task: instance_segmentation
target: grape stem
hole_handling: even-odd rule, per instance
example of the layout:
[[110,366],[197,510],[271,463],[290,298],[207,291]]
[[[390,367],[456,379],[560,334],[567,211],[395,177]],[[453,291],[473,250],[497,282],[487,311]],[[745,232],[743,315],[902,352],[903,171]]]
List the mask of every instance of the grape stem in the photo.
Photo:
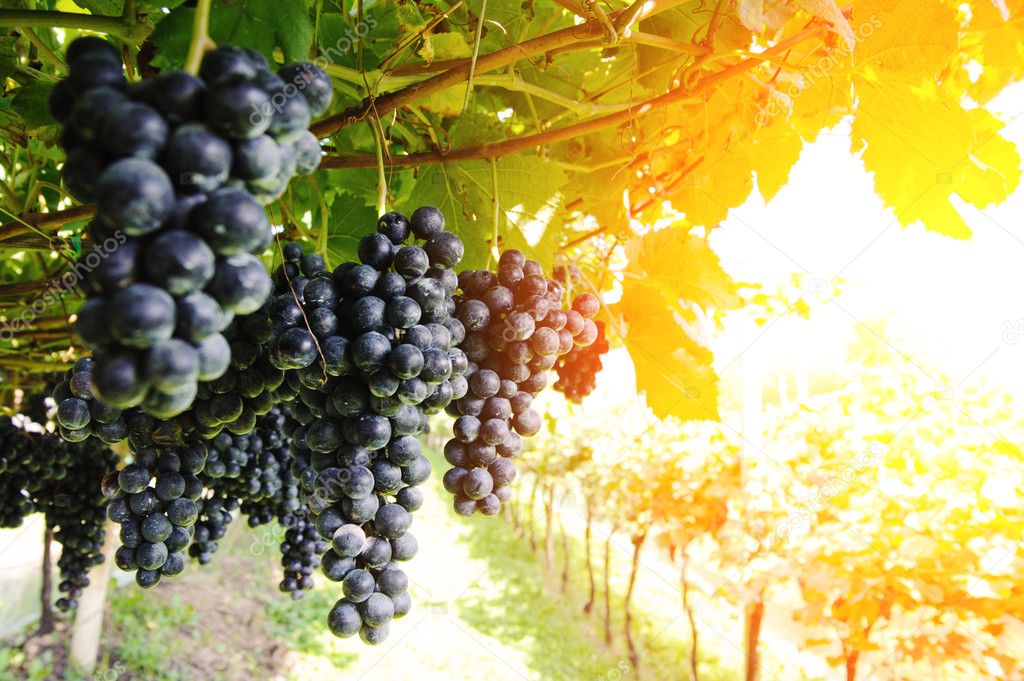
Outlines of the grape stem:
[[196,6],[191,40],[188,51],[185,64],[185,70],[192,75],[197,75],[204,53],[216,46],[209,35],[209,18],[212,0],[198,0]]
[[487,0],[481,0],[481,5],[477,23],[475,39],[471,57],[466,91],[463,106],[463,113],[468,108],[472,94],[474,81],[475,72],[479,51],[487,2]]
[[378,172],[377,193],[377,209],[378,217],[383,216],[387,209],[387,196],[388,192],[385,161],[383,131],[381,127],[379,119],[372,117],[369,122],[374,137],[375,145],[375,158]]
[[493,229],[491,242],[486,269],[490,268],[492,260],[497,257],[498,249],[500,206],[498,192],[498,184],[497,161],[493,156],[490,160],[491,172],[493,224]]
[[[301,313],[307,330],[312,338],[320,360],[323,373],[323,381],[325,385],[329,378],[327,371],[327,361],[316,335],[312,330],[302,302],[300,300],[286,268],[282,265],[281,271],[287,283],[293,299]],[[278,252],[282,259],[282,263],[284,263],[284,257],[283,248],[281,244],[280,234],[275,234],[275,242],[277,246]]]

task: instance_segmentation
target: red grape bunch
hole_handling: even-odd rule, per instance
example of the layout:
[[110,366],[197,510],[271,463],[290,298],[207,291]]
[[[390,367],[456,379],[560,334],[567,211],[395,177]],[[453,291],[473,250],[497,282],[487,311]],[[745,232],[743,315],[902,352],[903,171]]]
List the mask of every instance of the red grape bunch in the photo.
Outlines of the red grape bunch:
[[477,511],[489,516],[499,513],[502,503],[510,498],[509,486],[518,474],[513,460],[522,453],[522,438],[536,434],[541,426],[540,414],[530,407],[535,396],[547,386],[548,374],[560,357],[578,346],[587,346],[595,341],[599,332],[591,318],[599,312],[599,300],[589,292],[575,298],[571,309],[562,310],[563,288],[559,282],[545,278],[540,264],[527,258],[515,249],[500,254],[497,274],[487,270],[465,271],[459,275],[459,292],[456,298],[456,316],[467,331],[461,346],[469,362],[466,374],[469,390],[465,396],[452,402],[446,411],[455,418],[452,438],[444,447],[445,458],[452,466],[443,477],[444,488],[454,496],[454,511],[467,517]]

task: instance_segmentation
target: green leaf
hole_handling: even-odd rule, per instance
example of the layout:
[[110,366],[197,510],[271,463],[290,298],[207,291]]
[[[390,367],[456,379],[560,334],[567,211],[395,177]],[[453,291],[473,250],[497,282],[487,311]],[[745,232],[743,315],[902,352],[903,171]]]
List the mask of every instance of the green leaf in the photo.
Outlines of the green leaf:
[[[488,0],[485,13],[484,35],[481,41],[480,53],[484,54],[507,47],[512,43],[522,40],[534,26],[545,25],[547,31],[554,31],[572,24],[571,15],[553,2],[534,2],[523,0]],[[469,20],[465,25],[470,27],[467,32],[469,44],[474,42],[478,15],[476,11],[480,3],[473,3],[473,11],[468,12]]]
[[271,2],[271,0],[263,0],[269,15],[273,17],[276,28],[275,34],[278,45],[282,48],[285,63],[296,61],[303,61],[308,60],[313,36],[313,26],[304,2]]
[[48,98],[54,86],[51,82],[37,81],[17,89],[13,99],[13,108],[21,117],[28,129],[35,129],[57,124],[49,113],[48,104]]
[[377,219],[376,211],[371,207],[366,205],[362,198],[343,193],[336,196],[330,210],[330,225],[327,241],[327,262],[332,267],[344,261],[357,261],[357,249],[360,239],[366,234],[374,231]]
[[448,33],[432,33],[427,36],[423,46],[418,53],[426,61],[456,59],[471,56],[471,48],[464,36],[458,33],[450,32]]
[[[275,47],[282,49],[286,61],[307,59],[312,40],[313,29],[304,2],[276,2],[272,0],[251,0],[246,2],[218,2],[212,7],[210,21],[210,36],[218,45],[248,47],[258,51],[271,61]],[[158,23],[150,39],[158,50],[152,64],[163,69],[182,68],[191,38],[194,8],[181,6],[174,10]]]
[[15,49],[16,38],[9,36],[0,37],[0,83],[7,78],[15,71],[17,64],[17,53]]

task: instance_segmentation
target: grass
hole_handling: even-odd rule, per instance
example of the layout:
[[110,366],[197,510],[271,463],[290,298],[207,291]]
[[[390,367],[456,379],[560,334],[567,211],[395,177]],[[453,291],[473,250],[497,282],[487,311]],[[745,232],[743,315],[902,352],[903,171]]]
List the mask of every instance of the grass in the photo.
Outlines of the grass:
[[[420,553],[407,567],[414,606],[408,617],[393,623],[390,639],[373,649],[357,640],[337,640],[326,630],[325,617],[341,589],[319,577],[317,588],[297,603],[277,591],[279,529],[266,527],[253,532],[237,521],[210,566],[189,566],[187,573],[144,593],[132,583],[114,591],[104,634],[103,658],[94,679],[151,679],[158,681],[203,678],[218,681],[275,679],[302,681],[318,677],[351,679],[412,678],[423,681],[486,677],[490,681],[546,681],[615,680],[634,677],[619,636],[614,646],[604,645],[598,611],[588,618],[581,613],[586,578],[578,545],[572,552],[572,582],[566,595],[559,594],[558,576],[548,576],[526,541],[501,519],[476,517],[468,520],[455,516],[437,477],[425,486],[426,504],[416,515],[413,531],[420,543]],[[678,600],[661,603],[662,614],[638,613],[638,642],[653,641],[643,660],[643,678],[654,681],[682,678],[688,651],[675,631],[666,634],[664,623],[678,617]],[[0,649],[0,681],[47,678],[61,656],[59,648],[29,660],[17,648]],[[705,681],[732,681],[737,678],[711,657],[701,663]],[[625,582],[623,570],[617,570],[613,580],[613,614],[617,631],[621,633],[621,596]],[[438,470],[444,462],[434,458]]]

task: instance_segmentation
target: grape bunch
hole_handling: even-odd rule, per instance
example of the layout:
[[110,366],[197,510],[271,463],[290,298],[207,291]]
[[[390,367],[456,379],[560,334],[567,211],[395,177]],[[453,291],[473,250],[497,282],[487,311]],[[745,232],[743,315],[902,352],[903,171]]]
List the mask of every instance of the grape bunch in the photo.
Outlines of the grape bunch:
[[554,385],[555,389],[564,394],[567,399],[579,403],[596,388],[596,376],[602,368],[601,356],[608,352],[609,345],[605,331],[605,323],[598,319],[595,323],[597,336],[594,342],[587,346],[576,346],[568,353],[560,357],[555,367],[558,377]]
[[259,490],[250,482],[251,494],[241,500],[241,512],[248,517],[248,524],[252,527],[268,523],[276,519],[284,526],[290,526],[294,517],[303,509],[299,496],[299,480],[292,470],[293,457],[289,423],[293,422],[282,407],[276,407],[269,413],[259,418],[256,433],[260,440],[262,450],[258,463],[258,475],[255,470],[248,473],[250,480],[259,477]]
[[[89,584],[88,571],[105,560],[102,551],[105,536],[106,508],[107,501],[99,490],[103,472],[116,465],[118,458],[107,446],[94,440],[77,444],[57,442],[57,446],[68,450],[70,454],[65,475],[58,479],[50,478],[33,494],[35,509],[45,514],[46,526],[53,531],[53,537],[62,547],[57,564],[60,574],[58,589],[63,595],[56,600],[56,607],[63,611],[75,610],[82,590]],[[57,441],[56,436],[49,434],[43,437]]]
[[201,565],[208,564],[219,547],[217,542],[225,536],[228,526],[233,519],[232,512],[239,508],[238,500],[211,489],[196,501],[197,519],[194,526],[192,541],[188,548],[188,554]]
[[[116,463],[117,458],[108,447],[94,440],[78,443],[66,442],[43,426],[22,414],[14,418],[0,416],[0,527],[17,527],[29,513],[44,513],[46,525],[62,548],[57,564],[61,577],[58,588],[62,595],[55,604],[62,612],[75,609],[82,589],[89,584],[88,571],[103,560],[102,549],[105,531],[105,498],[98,492],[103,472]],[[47,417],[44,394],[29,396],[26,401],[27,410],[43,420]]]
[[465,517],[478,511],[487,516],[496,515],[511,493],[508,486],[518,474],[513,459],[522,454],[522,437],[537,434],[541,424],[540,415],[531,407],[534,397],[547,385],[547,372],[574,347],[590,345],[597,337],[597,327],[591,319],[599,311],[599,299],[588,293],[577,297],[568,311],[561,310],[564,289],[559,282],[545,278],[541,266],[516,250],[506,250],[499,258],[497,275],[489,270],[465,271],[460,274],[456,315],[467,331],[462,347],[468,360],[468,394],[452,402],[446,411],[455,418],[452,438],[444,446],[445,459],[453,466],[443,476],[443,487],[454,496],[454,510]]
[[286,417],[279,407],[274,407],[268,414],[259,417],[253,433],[235,436],[224,431],[208,442],[209,456],[201,478],[208,488],[215,490],[223,497],[238,500],[243,514],[248,515],[250,526],[256,526],[297,513],[301,507],[298,496],[298,481],[291,472],[292,457],[287,439],[281,430]]
[[279,586],[281,591],[290,594],[293,600],[298,600],[304,597],[305,591],[313,588],[314,584],[313,573],[320,567],[322,554],[329,548],[327,542],[319,536],[315,523],[305,516],[289,516],[287,522],[285,536],[280,548],[282,556],[281,563],[284,570],[284,576]]
[[203,494],[203,484],[197,475],[203,470],[207,459],[207,447],[201,442],[192,442],[179,446],[148,446],[133,450],[134,460],[119,471],[111,471],[102,480],[102,492],[109,500],[107,515],[110,520],[120,525],[120,545],[115,554],[115,562],[122,570],[136,570],[136,583],[145,588],[157,585],[163,575],[178,575],[185,567],[185,549],[190,545],[199,511],[197,503]]
[[0,527],[11,528],[20,526],[25,517],[34,512],[35,507],[28,489],[30,485],[38,484],[41,474],[55,474],[55,479],[62,478],[66,473],[66,468],[58,464],[46,467],[56,470],[42,470],[41,459],[50,458],[45,452],[48,448],[44,446],[40,438],[31,436],[24,428],[24,417],[13,418],[0,414]]
[[249,526],[254,527],[268,523],[276,518],[285,528],[294,525],[301,510],[298,478],[292,473],[293,463],[291,440],[288,434],[290,419],[282,406],[275,406],[265,415],[258,417],[253,434],[232,435],[223,431],[209,442],[207,464],[200,477],[208,490],[197,503],[199,514],[189,555],[201,564],[209,563],[233,518],[232,511],[239,510],[247,517]]
[[319,163],[320,146],[307,128],[312,117],[328,109],[333,89],[328,74],[312,64],[289,64],[274,74],[262,56],[251,50],[223,47],[205,54],[198,77],[181,71],[164,72],[150,80],[127,84],[117,48],[95,36],[74,40],[66,52],[70,75],[52,90],[50,112],[63,126],[61,141],[67,156],[61,172],[68,191],[80,201],[95,201],[96,215],[88,227],[93,250],[83,254],[72,275],[82,283],[88,298],[78,311],[76,329],[83,343],[95,353],[90,386],[95,397],[120,410],[136,406],[165,419],[187,410],[197,395],[197,382],[218,379],[228,368],[232,351],[222,332],[234,316],[258,311],[273,286],[258,255],[270,244],[272,229],[262,206],[280,196],[295,173],[311,173]]
[[122,410],[97,399],[93,391],[92,371],[94,364],[92,358],[86,357],[78,360],[59,383],[53,388],[52,397],[57,406],[56,419],[60,436],[67,442],[81,442],[92,436],[107,444],[114,444],[127,438],[127,424]]
[[343,596],[331,611],[328,624],[335,635],[345,637],[357,634],[373,645],[386,639],[389,621],[408,612],[411,603],[405,590],[408,579],[392,562],[410,559],[417,545],[408,528],[424,497],[416,487],[427,480],[432,469],[415,436],[426,428],[427,415],[441,412],[452,400],[464,396],[468,387],[463,375],[469,364],[458,346],[466,334],[461,323],[452,316],[458,279],[454,271],[465,250],[458,236],[444,231],[444,218],[438,209],[427,206],[416,209],[410,217],[390,212],[379,220],[376,232],[364,236],[358,246],[359,262],[342,263],[328,275],[319,256],[305,255],[294,243],[283,247],[284,262],[274,276],[279,291],[268,305],[277,335],[271,349],[271,362],[289,372],[288,382],[297,394],[291,411],[302,425],[292,436],[309,450],[295,457],[296,472],[320,537],[332,543],[322,559],[322,572],[333,581],[342,581]]

